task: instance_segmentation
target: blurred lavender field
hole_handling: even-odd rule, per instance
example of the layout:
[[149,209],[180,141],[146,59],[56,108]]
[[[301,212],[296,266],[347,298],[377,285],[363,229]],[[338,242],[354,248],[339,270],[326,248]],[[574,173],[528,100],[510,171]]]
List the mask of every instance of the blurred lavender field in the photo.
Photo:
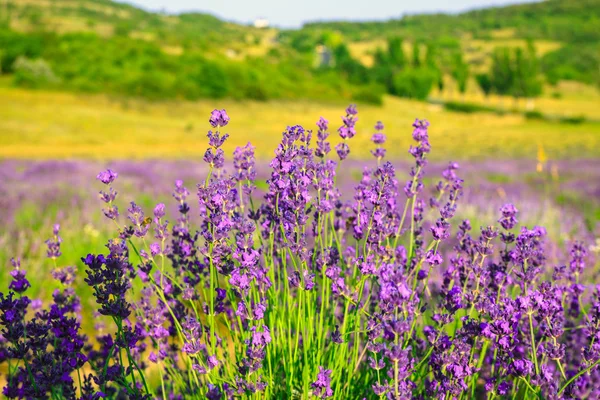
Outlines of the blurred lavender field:
[[[182,161],[118,161],[107,163],[76,161],[35,161],[5,160],[0,163],[0,220],[4,221],[0,229],[0,265],[6,267],[13,256],[27,260],[27,270],[39,276],[47,276],[52,266],[46,258],[44,241],[49,237],[54,223],[60,223],[63,240],[63,259],[65,263],[79,265],[81,256],[94,251],[101,251],[108,238],[116,236],[115,227],[107,222],[101,211],[102,204],[97,196],[100,186],[95,177],[99,170],[109,167],[119,172],[119,207],[124,210],[128,202],[134,200],[148,210],[158,201],[163,201],[176,211],[176,204],[170,196],[176,179],[182,179],[188,188],[192,188],[205,179],[206,171],[202,162]],[[465,179],[465,198],[458,209],[458,218],[469,218],[474,227],[490,225],[497,220],[499,207],[508,201],[519,207],[521,224],[546,226],[554,255],[574,238],[582,240],[596,253],[600,234],[600,160],[578,160],[551,162],[540,164],[534,160],[512,160],[461,163],[460,175]],[[348,162],[338,179],[346,187],[353,186],[361,177],[365,162]],[[427,169],[425,184],[432,189],[446,164],[431,164]],[[408,161],[397,161],[400,182],[408,179]],[[258,195],[264,190],[268,165],[259,168]],[[38,294],[43,297],[48,296],[52,288],[46,288],[47,292]],[[3,273],[0,284],[4,285],[8,275]]]

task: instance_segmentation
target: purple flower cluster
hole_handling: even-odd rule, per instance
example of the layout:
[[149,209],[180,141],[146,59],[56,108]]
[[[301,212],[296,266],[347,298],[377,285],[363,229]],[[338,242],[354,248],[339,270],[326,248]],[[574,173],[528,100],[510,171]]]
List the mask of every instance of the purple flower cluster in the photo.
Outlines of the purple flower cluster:
[[[0,293],[0,326],[2,327],[0,345],[0,362],[10,361],[3,391],[3,395],[8,398],[48,398],[54,393],[60,394],[60,398],[71,399],[71,398],[92,399],[103,397],[104,393],[89,385],[85,386],[81,384],[82,377],[85,382],[91,383],[92,375],[85,376],[84,367],[89,361],[86,351],[89,339],[80,333],[80,303],[73,287],[74,267],[55,269],[52,274],[60,286],[52,294],[53,301],[43,310],[25,295],[31,286],[19,260],[13,259],[11,275],[13,279],[9,286],[9,294]],[[58,235],[59,226],[55,224],[52,238],[48,240],[48,257],[55,262],[60,255],[60,239]],[[74,379],[76,375],[79,379],[79,386]]]
[[[175,182],[173,196],[178,213],[169,223],[166,204],[160,203],[145,211],[140,202],[130,202],[125,217],[119,215],[115,186],[119,174],[109,169],[96,176],[109,190],[100,192],[105,216],[119,228],[102,253],[82,257],[83,280],[75,266],[59,266],[62,241],[57,224],[46,244],[56,287],[48,304],[35,303],[25,295],[32,286],[18,259],[13,259],[8,293],[0,293],[0,357],[6,398],[116,399],[185,398],[230,399],[248,398],[423,399],[497,398],[568,399],[600,398],[600,287],[588,284],[591,258],[584,243],[572,242],[565,265],[549,265],[545,228],[519,226],[517,207],[506,203],[486,227],[474,228],[469,220],[456,221],[464,187],[457,163],[449,163],[427,193],[424,178],[430,151],[427,120],[415,120],[412,136],[416,144],[408,150],[415,162],[406,178],[400,178],[393,163],[386,159],[384,126],[378,121],[372,139],[377,164],[365,169],[351,193],[344,193],[337,184],[339,165],[350,153],[348,140],[356,135],[357,107],[349,106],[338,131],[344,141],[335,148],[339,160],[332,160],[328,120],[320,118],[313,143],[313,132],[299,125],[286,127],[275,153],[266,182],[259,181],[253,145],[236,148],[229,172],[222,147],[228,136],[219,131],[231,121],[224,109],[211,112],[205,161],[209,172],[196,186],[197,202],[195,208],[183,180]],[[82,334],[81,301],[76,290],[84,281],[96,302],[95,338]],[[260,200],[257,186],[265,192]]]
[[372,142],[377,145],[376,149],[372,150],[371,152],[376,159],[377,159],[378,163],[384,158],[386,153],[386,149],[382,145],[386,142],[386,137],[383,132],[384,126],[382,122],[379,120],[375,126],[375,131],[376,131],[373,135],[371,139]]

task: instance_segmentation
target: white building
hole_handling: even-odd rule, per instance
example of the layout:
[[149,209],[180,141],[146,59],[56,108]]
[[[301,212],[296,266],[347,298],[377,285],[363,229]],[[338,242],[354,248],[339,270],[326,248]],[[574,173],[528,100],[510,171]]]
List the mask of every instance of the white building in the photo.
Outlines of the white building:
[[257,18],[254,22],[254,24],[253,24],[255,28],[260,28],[260,29],[269,27],[269,23],[268,19],[264,18]]

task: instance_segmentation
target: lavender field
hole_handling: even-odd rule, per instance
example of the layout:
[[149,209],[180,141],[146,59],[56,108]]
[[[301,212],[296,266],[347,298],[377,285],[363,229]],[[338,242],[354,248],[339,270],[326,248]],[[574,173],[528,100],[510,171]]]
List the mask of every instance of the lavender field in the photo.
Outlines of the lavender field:
[[557,399],[600,398],[600,244],[600,160],[546,160],[541,149],[538,159],[428,162],[431,152],[444,152],[429,143],[429,122],[420,119],[393,134],[411,136],[413,144],[402,159],[386,158],[387,129],[381,121],[372,128],[369,160],[352,157],[358,110],[350,105],[339,123],[321,118],[312,126],[290,126],[281,137],[271,160],[256,159],[251,143],[227,155],[221,148],[234,132],[235,116],[216,109],[207,121],[206,153],[194,161],[40,161],[6,160],[0,161],[0,262],[7,267],[0,278],[0,364],[6,398],[47,398],[368,399],[480,398]]

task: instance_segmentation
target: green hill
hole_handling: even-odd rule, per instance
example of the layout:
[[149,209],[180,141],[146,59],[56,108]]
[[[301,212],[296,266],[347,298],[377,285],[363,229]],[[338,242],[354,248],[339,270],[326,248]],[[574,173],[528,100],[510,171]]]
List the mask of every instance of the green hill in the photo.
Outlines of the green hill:
[[[539,58],[535,75],[553,84],[565,79],[597,84],[600,67],[600,0],[552,0],[539,3],[478,10],[456,15],[413,15],[384,22],[314,22],[296,30],[261,29],[225,21],[210,15],[198,13],[171,15],[146,11],[131,5],[105,0],[0,0],[0,72],[10,75],[12,83],[24,87],[102,93],[160,99],[234,98],[239,99],[310,99],[380,103],[384,92],[402,96],[426,98],[434,85],[442,85],[444,80],[457,81],[475,78],[475,73],[489,71],[496,47],[525,48],[528,41],[533,41]],[[389,49],[389,43],[396,43],[397,49]]]
[[398,35],[413,39],[423,40],[447,36],[458,37],[468,34],[485,39],[494,39],[493,32],[502,29],[514,29],[514,37],[572,42],[598,42],[600,38],[600,0],[549,0],[540,2],[479,9],[459,14],[429,14],[411,15],[383,22],[313,22],[304,25],[303,30],[332,30],[339,31],[351,40],[362,40],[393,35]]

